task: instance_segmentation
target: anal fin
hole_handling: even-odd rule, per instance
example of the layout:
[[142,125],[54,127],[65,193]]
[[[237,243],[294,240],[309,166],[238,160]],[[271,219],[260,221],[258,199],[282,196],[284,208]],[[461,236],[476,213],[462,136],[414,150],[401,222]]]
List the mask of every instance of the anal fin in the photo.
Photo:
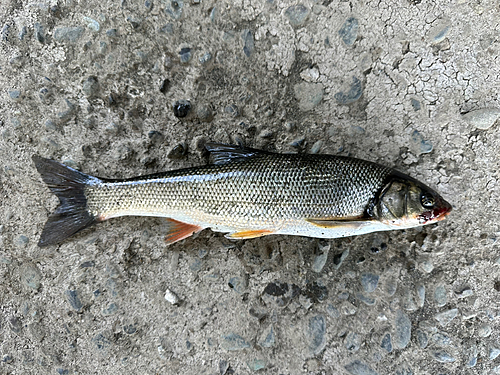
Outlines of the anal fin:
[[167,234],[165,237],[165,241],[167,245],[169,245],[182,240],[202,230],[203,228],[199,226],[190,224],[172,219],[167,217]]
[[269,230],[262,229],[264,230],[250,230],[242,231],[231,233],[226,235],[226,238],[235,239],[249,239],[263,236],[275,233]]

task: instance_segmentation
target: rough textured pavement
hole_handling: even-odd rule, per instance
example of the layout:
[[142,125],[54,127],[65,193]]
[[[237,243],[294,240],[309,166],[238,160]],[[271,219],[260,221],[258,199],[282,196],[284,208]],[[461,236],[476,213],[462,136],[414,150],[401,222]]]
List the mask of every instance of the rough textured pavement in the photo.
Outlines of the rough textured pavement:
[[[350,374],[355,375],[500,374],[500,311],[499,186],[500,10],[496,1],[362,1],[194,0],[50,1],[2,0],[0,7],[0,122],[0,374]],[[60,160],[87,173],[105,177],[124,177],[207,163],[202,144],[207,141],[238,143],[281,152],[316,152],[355,156],[394,166],[436,188],[455,208],[446,221],[419,229],[382,233],[329,241],[280,235],[234,243],[208,230],[168,248],[163,244],[164,221],[152,218],[122,218],[103,223],[58,246],[36,247],[47,216],[58,203],[38,176],[30,157],[35,154]]]

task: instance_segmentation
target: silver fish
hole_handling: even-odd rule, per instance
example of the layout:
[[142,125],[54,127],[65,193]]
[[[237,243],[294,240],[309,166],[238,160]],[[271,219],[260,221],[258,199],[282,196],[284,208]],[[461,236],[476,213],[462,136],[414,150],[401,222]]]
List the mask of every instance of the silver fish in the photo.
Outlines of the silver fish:
[[94,177],[75,170],[55,161],[34,156],[33,160],[45,183],[60,200],[60,205],[48,219],[41,236],[39,246],[55,244],[96,223],[115,217],[132,215],[165,217],[168,221],[166,243],[174,243],[206,228],[225,233],[228,238],[252,238],[272,234],[296,235],[323,238],[337,238],[387,230],[409,228],[436,222],[445,218],[453,208],[439,194],[420,182],[393,169],[371,162],[354,158],[329,155],[281,154],[229,145],[206,144],[213,160],[213,164],[120,180]]

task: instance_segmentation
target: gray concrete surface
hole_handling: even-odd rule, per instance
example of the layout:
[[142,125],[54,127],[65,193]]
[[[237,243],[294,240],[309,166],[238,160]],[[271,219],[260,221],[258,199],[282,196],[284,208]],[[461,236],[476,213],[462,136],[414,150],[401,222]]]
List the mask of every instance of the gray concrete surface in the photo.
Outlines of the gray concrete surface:
[[[497,1],[311,1],[186,0],[56,1],[36,2],[4,0],[0,4],[1,84],[0,109],[0,374],[398,374],[500,374],[499,306],[500,288],[498,151],[500,15]],[[205,163],[202,146],[205,141],[234,142],[281,152],[316,152],[356,156],[396,167],[436,188],[455,208],[446,221],[428,227],[326,241],[277,235],[234,243],[208,230],[168,248],[163,244],[164,225],[161,219],[123,218],[101,224],[56,247],[38,248],[36,243],[47,216],[58,203],[41,181],[30,158],[33,153],[52,158],[101,177],[126,177]],[[172,105],[178,100],[189,100],[193,107],[184,119],[174,116]]]

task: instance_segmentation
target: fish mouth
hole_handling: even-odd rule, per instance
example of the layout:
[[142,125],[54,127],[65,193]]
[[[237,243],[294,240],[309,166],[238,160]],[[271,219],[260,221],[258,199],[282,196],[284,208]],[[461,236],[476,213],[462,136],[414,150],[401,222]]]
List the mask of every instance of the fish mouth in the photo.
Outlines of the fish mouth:
[[423,224],[427,224],[436,222],[444,220],[448,216],[452,210],[452,206],[447,202],[443,199],[438,199],[437,203],[435,208],[429,211],[425,212],[419,216],[419,221]]

